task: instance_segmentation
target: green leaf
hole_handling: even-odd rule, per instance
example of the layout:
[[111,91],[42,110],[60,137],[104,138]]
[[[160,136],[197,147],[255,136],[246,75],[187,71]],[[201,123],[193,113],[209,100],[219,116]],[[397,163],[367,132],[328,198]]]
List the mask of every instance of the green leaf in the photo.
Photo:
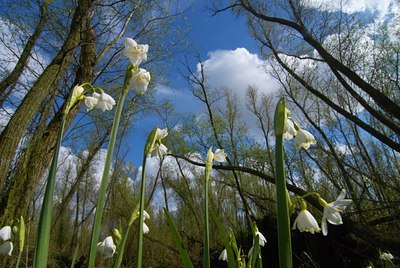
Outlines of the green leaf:
[[395,268],[394,264],[389,260],[384,261],[387,262],[385,264],[385,268]]
[[227,250],[228,263],[228,267],[230,268],[234,268],[237,267],[233,250],[231,244],[224,228],[218,219],[218,218],[213,210],[211,208],[210,212],[214,222],[216,224],[217,230],[219,235],[222,240],[226,250]]
[[184,268],[187,268],[194,267],[187,252],[184,247],[183,242],[173,221],[168,211],[164,208],[164,210],[166,217],[168,225],[172,234],[174,240],[179,251],[180,255]]

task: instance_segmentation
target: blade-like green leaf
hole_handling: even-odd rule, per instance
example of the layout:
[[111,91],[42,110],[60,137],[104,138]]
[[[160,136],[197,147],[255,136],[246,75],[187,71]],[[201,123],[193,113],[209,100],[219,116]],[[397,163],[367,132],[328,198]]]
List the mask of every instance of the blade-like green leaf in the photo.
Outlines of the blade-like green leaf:
[[187,252],[184,247],[183,242],[173,221],[168,211],[164,208],[164,210],[168,224],[174,240],[179,251],[182,262],[184,267],[187,268],[193,268],[193,265]]
[[211,217],[212,217],[214,222],[216,225],[219,235],[222,240],[226,250],[227,250],[228,263],[228,267],[231,268],[235,268],[237,267],[235,258],[231,244],[224,228],[220,222],[214,211],[211,209],[210,208]]

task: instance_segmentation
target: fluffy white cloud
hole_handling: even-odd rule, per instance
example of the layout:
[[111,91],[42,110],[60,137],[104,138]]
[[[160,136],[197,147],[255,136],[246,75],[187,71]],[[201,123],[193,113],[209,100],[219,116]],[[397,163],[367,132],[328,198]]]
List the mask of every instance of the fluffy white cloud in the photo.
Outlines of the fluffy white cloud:
[[[246,48],[238,48],[234,50],[219,50],[208,53],[208,59],[203,62],[204,71],[206,79],[206,83],[209,88],[213,90],[220,90],[225,88],[236,97],[237,102],[239,106],[242,117],[252,135],[257,136],[262,133],[258,129],[255,116],[246,108],[246,92],[249,86],[254,86],[262,93],[271,96],[278,92],[280,86],[277,80],[269,74],[271,68],[268,62],[260,59],[258,55],[250,53]],[[201,66],[198,63],[197,71],[199,74]],[[223,102],[217,105],[223,107]]]
[[[239,98],[244,97],[248,86],[255,86],[263,93],[268,94],[275,93],[279,87],[278,83],[267,73],[269,69],[267,63],[259,58],[257,54],[253,54],[244,48],[238,48],[234,50],[219,50],[208,53],[208,59],[203,62],[204,69],[206,76],[206,82],[211,88],[218,89],[225,87],[237,94]],[[200,65],[197,66],[197,71],[200,71]]]

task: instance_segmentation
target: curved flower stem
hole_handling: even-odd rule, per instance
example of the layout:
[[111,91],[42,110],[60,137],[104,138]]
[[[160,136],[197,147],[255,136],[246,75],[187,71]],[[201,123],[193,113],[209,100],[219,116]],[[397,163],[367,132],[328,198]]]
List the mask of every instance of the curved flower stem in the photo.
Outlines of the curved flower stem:
[[280,266],[282,268],[292,268],[292,255],[290,231],[290,221],[289,217],[288,206],[285,171],[284,164],[283,132],[286,119],[286,114],[285,99],[283,98],[278,102],[275,114],[275,129],[276,141],[275,154],[276,176],[277,213],[278,237],[279,260]]
[[36,241],[35,253],[33,267],[42,268],[47,267],[48,254],[50,235],[51,223],[52,217],[53,201],[53,197],[58,159],[59,152],[61,144],[64,131],[65,124],[67,113],[63,113],[60,129],[57,137],[55,149],[47,180],[46,188],[45,192],[39,220],[38,231]]
[[130,229],[134,221],[139,217],[138,212],[139,212],[139,208],[137,205],[133,211],[129,222],[124,233],[123,234],[122,239],[119,245],[118,246],[117,253],[117,257],[114,262],[113,267],[113,268],[117,268],[121,266],[122,261],[124,253],[124,250],[129,232]]
[[142,262],[143,240],[143,226],[144,214],[145,192],[145,182],[146,162],[147,156],[148,156],[154,146],[156,140],[157,134],[156,136],[157,128],[154,128],[150,134],[146,143],[144,150],[143,160],[142,167],[142,178],[141,183],[140,200],[138,228],[138,250],[137,255],[136,266],[137,268],[141,268],[142,266]]
[[104,209],[105,203],[105,198],[110,170],[112,158],[114,150],[120,119],[125,99],[129,90],[128,86],[129,80],[131,76],[132,65],[129,65],[126,71],[123,87],[121,94],[120,99],[117,105],[112,128],[109,142],[107,152],[102,178],[99,190],[99,195],[97,203],[94,223],[92,231],[91,241],[89,251],[89,256],[88,267],[93,268],[95,264],[95,260],[96,256],[98,239],[100,230],[101,221]]

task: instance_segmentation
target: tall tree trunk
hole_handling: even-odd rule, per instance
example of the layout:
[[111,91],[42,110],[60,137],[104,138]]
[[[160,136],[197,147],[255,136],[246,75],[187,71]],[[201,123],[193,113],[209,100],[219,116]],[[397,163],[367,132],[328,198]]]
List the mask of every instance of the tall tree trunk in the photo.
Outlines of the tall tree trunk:
[[[5,128],[0,135],[0,156],[1,160],[0,171],[0,187],[3,187],[10,170],[15,153],[27,127],[31,121],[41,104],[49,94],[52,85],[59,73],[65,65],[69,63],[74,49],[79,45],[80,37],[80,32],[82,21],[82,17],[89,11],[91,0],[80,0],[75,11],[72,21],[69,34],[61,49],[49,65],[40,76],[25,97]],[[59,131],[57,127],[56,132]]]
[[[7,201],[6,210],[2,220],[18,217],[21,215],[27,215],[26,204],[32,199],[35,189],[49,164],[52,158],[57,135],[60,128],[62,115],[66,101],[62,106],[45,129],[41,131],[37,131],[29,143],[24,153],[20,158],[12,178],[13,185],[8,196],[8,200],[3,199],[2,205],[3,209],[6,201]],[[81,33],[81,48],[80,63],[77,71],[75,80],[73,85],[80,84],[92,81],[94,76],[94,68],[96,61],[94,33],[90,23],[91,14],[87,13],[83,21],[84,30]],[[66,122],[66,130],[71,123],[80,109],[82,102],[79,102],[70,110]],[[72,88],[69,93],[72,94]]]

